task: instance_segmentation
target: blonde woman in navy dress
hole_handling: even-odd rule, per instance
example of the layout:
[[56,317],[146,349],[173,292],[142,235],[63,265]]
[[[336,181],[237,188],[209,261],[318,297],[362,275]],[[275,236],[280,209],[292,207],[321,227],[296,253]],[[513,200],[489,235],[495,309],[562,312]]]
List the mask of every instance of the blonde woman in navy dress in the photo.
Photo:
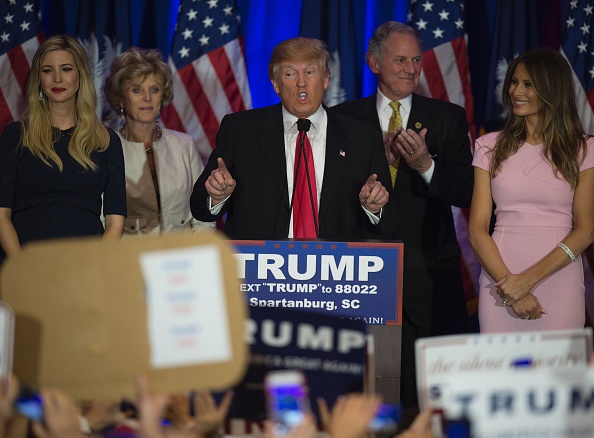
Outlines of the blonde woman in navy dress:
[[[585,292],[583,267],[580,255],[594,240],[594,138],[585,134],[578,115],[571,69],[565,58],[552,49],[538,49],[519,56],[509,66],[503,86],[503,102],[510,114],[502,131],[488,134],[477,139],[474,158],[475,178],[469,225],[470,242],[482,266],[479,296],[479,320],[481,332],[491,332],[583,328],[585,321]],[[494,202],[496,219],[494,233],[489,236],[489,225]]]
[[[34,56],[26,90],[28,108],[23,120],[7,125],[0,138],[0,261],[18,252],[26,242],[55,238],[97,235],[117,239],[121,237],[126,213],[124,165],[121,143],[117,135],[102,124],[95,114],[96,94],[91,76],[86,52],[77,40],[69,36],[55,35],[43,42]],[[105,226],[100,218],[104,214]]]

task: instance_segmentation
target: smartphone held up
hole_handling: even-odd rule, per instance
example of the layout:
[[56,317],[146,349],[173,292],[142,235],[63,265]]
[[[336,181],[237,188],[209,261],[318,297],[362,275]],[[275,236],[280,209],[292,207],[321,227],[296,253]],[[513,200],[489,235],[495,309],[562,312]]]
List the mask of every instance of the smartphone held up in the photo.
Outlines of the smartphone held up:
[[264,382],[266,396],[267,412],[268,417],[274,424],[274,433],[277,435],[284,435],[288,433],[302,422],[307,414],[310,411],[309,390],[305,376],[302,372],[294,370],[279,370],[267,373]]
[[32,386],[26,384],[22,384],[18,395],[15,401],[15,410],[26,417],[34,421],[43,422],[43,408],[42,399],[37,389]]

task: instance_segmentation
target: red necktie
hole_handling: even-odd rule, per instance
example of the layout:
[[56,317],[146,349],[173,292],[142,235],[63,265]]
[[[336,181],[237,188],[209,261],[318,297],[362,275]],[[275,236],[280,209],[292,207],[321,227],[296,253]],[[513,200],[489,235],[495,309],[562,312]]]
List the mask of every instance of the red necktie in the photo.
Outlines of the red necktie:
[[300,131],[297,138],[294,169],[294,179],[293,214],[293,238],[299,238],[313,239],[317,238],[318,209],[316,181],[314,163],[311,144],[305,131]]

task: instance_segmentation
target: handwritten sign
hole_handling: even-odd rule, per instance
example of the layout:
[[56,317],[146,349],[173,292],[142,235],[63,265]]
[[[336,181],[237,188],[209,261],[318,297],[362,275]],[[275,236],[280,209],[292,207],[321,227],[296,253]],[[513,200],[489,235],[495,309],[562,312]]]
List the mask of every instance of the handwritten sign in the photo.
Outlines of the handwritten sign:
[[146,284],[148,327],[151,363],[154,368],[171,367],[229,360],[231,356],[231,348],[227,317],[219,250],[214,245],[193,248],[148,252],[140,254],[140,262]]
[[588,363],[592,350],[592,329],[576,330],[514,333],[461,335],[427,338],[416,341],[418,383],[420,404],[423,408],[430,406],[436,409],[444,408],[443,402],[444,388],[449,385],[452,376],[461,375],[467,377],[475,373],[489,372],[493,379],[500,380],[499,374],[516,369],[538,369],[542,368],[559,369],[581,369]]
[[360,320],[368,324],[389,325],[401,325],[402,303],[402,257],[403,245],[399,243],[357,243],[310,241],[235,241],[239,277],[244,282],[239,286],[246,293],[249,307],[287,308]]

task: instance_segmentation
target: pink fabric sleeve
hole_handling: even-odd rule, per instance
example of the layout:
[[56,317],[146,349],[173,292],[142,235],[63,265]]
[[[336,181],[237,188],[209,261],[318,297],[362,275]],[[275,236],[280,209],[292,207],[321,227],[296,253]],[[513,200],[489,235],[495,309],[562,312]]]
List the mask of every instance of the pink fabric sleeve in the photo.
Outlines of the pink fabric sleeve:
[[490,171],[491,154],[490,151],[495,144],[497,137],[498,133],[497,132],[484,135],[478,138],[475,142],[475,148],[472,165],[487,171]]
[[580,167],[580,171],[583,171],[594,167],[594,137],[591,137],[587,139],[587,151],[586,156]]

